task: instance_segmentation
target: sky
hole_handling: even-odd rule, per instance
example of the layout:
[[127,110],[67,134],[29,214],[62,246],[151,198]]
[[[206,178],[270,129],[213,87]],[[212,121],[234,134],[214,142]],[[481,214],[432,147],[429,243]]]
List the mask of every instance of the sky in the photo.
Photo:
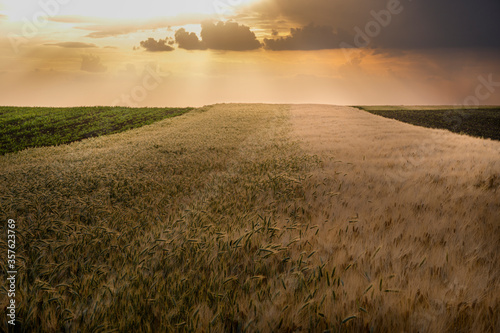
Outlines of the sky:
[[314,103],[344,105],[500,105],[500,1],[494,0],[210,0],[0,0],[0,105],[37,106],[86,106],[95,105],[146,106],[199,106],[217,103],[242,102],[282,103]]

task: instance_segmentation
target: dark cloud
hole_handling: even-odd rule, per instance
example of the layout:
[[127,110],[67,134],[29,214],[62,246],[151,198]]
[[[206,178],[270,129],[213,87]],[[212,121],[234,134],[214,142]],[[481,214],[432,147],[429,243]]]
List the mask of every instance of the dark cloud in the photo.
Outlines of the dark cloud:
[[94,44],[78,42],[59,42],[61,43],[56,43],[46,44],[44,45],[51,46],[57,46],[65,48],[94,48],[98,47]]
[[180,48],[188,50],[204,50],[207,48],[205,44],[201,41],[200,41],[198,37],[194,32],[188,33],[183,27],[175,32],[175,40],[179,47]]
[[94,73],[98,73],[105,72],[108,68],[101,63],[101,59],[97,56],[93,55],[82,55],[81,71],[85,71]]
[[334,31],[333,27],[329,26],[317,26],[310,24],[302,28],[292,28],[289,36],[276,39],[264,39],[265,48],[272,50],[309,50],[332,49],[338,48],[342,41],[347,39],[348,35],[342,32],[338,33]]
[[[374,0],[370,1],[362,0],[351,0],[347,1],[343,0],[263,0],[251,6],[244,9],[247,16],[258,22],[273,22],[295,26],[304,26],[312,23],[318,25],[325,25],[343,28],[358,17],[362,16],[363,10],[359,5],[363,7],[375,6],[371,3],[381,2],[381,0]],[[244,18],[244,12],[239,15]]]
[[242,25],[235,22],[221,22],[215,23],[208,21],[206,21],[201,24],[201,39],[193,32],[189,33],[183,28],[181,28],[175,32],[175,40],[179,47],[188,50],[203,50],[207,49],[240,51],[253,50],[260,48],[262,46],[248,26]]
[[201,33],[202,41],[206,46],[207,48],[217,50],[223,50],[244,51],[257,49],[261,47],[261,43],[257,40],[255,35],[248,26],[240,25],[235,22],[219,22],[216,24],[206,21],[202,23],[202,29]]
[[387,33],[380,35],[380,46],[392,46],[406,48],[446,48],[455,47],[478,48],[500,48],[500,39],[495,37],[500,35],[500,21],[497,17],[500,13],[500,1],[494,0],[480,0],[474,1],[452,0],[431,1],[427,0],[420,0],[405,4],[406,8],[394,22],[394,26],[387,26]]
[[[343,41],[354,46],[354,38],[360,31],[366,34],[367,29],[372,29],[368,38],[361,36],[359,40],[365,41],[369,38],[368,47],[417,49],[432,48],[500,48],[500,21],[497,17],[500,13],[500,0],[479,0],[475,1],[461,0],[373,0],[369,1],[365,0],[264,0],[251,7],[246,16],[252,18],[258,17],[259,22],[274,22],[284,19],[290,24],[300,27],[312,23],[323,26],[331,26],[337,30],[346,31],[351,38]],[[387,16],[388,12],[391,8],[395,10]]]
[[140,42],[140,46],[146,49],[147,51],[152,52],[157,52],[172,51],[175,49],[169,45],[167,45],[168,39],[160,39],[157,41],[153,38],[148,38],[147,40],[143,41]]

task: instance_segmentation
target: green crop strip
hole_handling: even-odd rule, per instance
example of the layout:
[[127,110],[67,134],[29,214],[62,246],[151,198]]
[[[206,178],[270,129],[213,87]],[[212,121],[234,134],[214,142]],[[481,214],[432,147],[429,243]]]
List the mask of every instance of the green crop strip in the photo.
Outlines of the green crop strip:
[[0,107],[0,155],[20,151],[28,148],[60,145],[78,141],[83,139],[122,132],[131,129],[154,123],[163,119],[181,115],[194,108],[137,108],[115,107],[86,107],[64,108],[18,107]]
[[478,137],[489,138],[495,140],[500,140],[500,107],[476,107],[467,109],[451,107],[421,107],[369,106],[363,106],[358,108],[365,111],[388,118],[395,119],[404,122],[419,126],[431,128],[446,129],[452,132]]

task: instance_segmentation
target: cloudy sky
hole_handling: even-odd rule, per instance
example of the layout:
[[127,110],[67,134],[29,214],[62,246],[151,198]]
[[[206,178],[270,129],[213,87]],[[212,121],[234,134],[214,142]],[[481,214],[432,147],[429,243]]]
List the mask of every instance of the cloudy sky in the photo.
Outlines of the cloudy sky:
[[319,103],[356,105],[374,104],[500,104],[500,1],[492,0],[237,0],[0,0],[0,105],[72,106],[76,105],[195,106],[224,102]]

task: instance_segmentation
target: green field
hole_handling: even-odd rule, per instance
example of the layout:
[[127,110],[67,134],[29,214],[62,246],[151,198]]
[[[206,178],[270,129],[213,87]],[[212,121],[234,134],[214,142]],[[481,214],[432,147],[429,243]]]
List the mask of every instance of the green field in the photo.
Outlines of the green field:
[[0,107],[0,155],[21,150],[32,147],[52,146],[81,140],[87,138],[95,137],[107,134],[117,133],[150,124],[166,118],[180,115],[193,109],[191,108],[137,108],[115,107],[86,107],[64,108],[20,107]]
[[398,120],[415,125],[431,128],[447,129],[452,132],[470,135],[473,136],[500,140],[500,107],[489,106],[485,107],[462,108],[453,106],[358,106],[358,108],[377,115]]

